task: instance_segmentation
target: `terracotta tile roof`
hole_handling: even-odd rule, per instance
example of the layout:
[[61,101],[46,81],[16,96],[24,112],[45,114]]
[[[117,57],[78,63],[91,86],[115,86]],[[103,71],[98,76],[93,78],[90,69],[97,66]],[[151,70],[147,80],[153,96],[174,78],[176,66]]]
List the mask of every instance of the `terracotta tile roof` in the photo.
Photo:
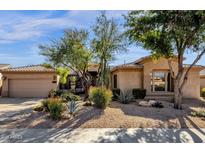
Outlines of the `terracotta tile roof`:
[[10,67],[10,65],[8,64],[0,64],[0,70],[5,69]]
[[[140,58],[133,62],[133,63],[138,64],[147,59],[149,59],[153,57],[150,55],[147,56],[145,56]],[[172,58],[177,58],[177,55],[176,55]],[[186,59],[185,57],[184,60]]]
[[[199,65],[195,65],[192,67],[197,68],[205,68],[205,66]],[[190,66],[190,64],[185,64],[183,65],[185,68]]]
[[[195,65],[191,68],[198,68],[202,70],[205,69],[205,66],[199,65]],[[184,64],[183,66],[186,68],[190,66],[190,64]]]
[[200,76],[205,76],[205,69],[200,72]]
[[148,58],[151,58],[150,54],[149,56],[145,56],[140,58],[133,62],[135,64],[137,64]]
[[[129,68],[143,68],[143,64],[141,64],[142,61],[146,59],[151,58],[151,56],[146,56],[144,57],[143,57],[133,62],[129,63],[116,66],[111,69],[111,71],[115,71],[117,69],[122,68],[120,69]],[[205,66],[199,65],[195,65],[192,67],[197,68],[201,68],[201,69],[205,68]],[[185,64],[182,66],[187,67],[191,66],[189,65],[191,64]],[[204,74],[205,76],[205,71]]]
[[28,65],[30,66],[15,67],[2,70],[2,72],[56,72],[56,70],[51,68],[47,68],[41,65]]
[[143,65],[131,63],[126,63],[128,64],[117,65],[119,66],[112,67],[111,71],[114,71],[118,69],[132,68],[139,68],[139,69],[143,68]]

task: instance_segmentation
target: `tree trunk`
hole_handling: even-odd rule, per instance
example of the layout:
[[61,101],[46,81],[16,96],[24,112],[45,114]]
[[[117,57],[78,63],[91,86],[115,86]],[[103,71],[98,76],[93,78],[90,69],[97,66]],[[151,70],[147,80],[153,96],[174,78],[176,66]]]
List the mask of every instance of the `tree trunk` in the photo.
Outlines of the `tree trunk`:
[[82,100],[86,101],[89,97],[89,87],[87,86],[84,87],[85,92],[84,99]]
[[83,82],[82,86],[83,85],[84,92],[85,90],[84,99],[82,100],[86,101],[89,97],[89,89],[91,85],[91,81],[90,80],[86,80],[84,78],[82,84]]
[[177,79],[175,80],[174,95],[174,108],[177,109],[182,109],[182,92],[180,88],[179,81],[179,79]]
[[183,77],[183,53],[181,56],[179,53],[178,58],[178,73],[176,79],[175,77],[174,97],[174,108],[177,109],[182,109],[182,97],[183,97],[181,84],[181,80]]

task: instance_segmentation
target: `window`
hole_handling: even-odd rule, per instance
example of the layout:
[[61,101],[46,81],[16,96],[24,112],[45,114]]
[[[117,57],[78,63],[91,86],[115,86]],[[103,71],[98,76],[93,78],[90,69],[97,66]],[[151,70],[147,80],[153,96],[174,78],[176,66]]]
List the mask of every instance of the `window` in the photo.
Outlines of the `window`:
[[52,83],[57,83],[57,76],[53,76],[53,80]]
[[164,72],[154,72],[154,79],[153,77],[154,81],[154,91],[165,91],[166,81],[165,82],[166,73]]
[[117,75],[115,74],[113,78],[115,79],[113,79],[114,81],[114,88],[117,88]]
[[151,74],[151,91],[155,92],[160,91],[169,92],[173,92],[174,90],[174,81],[172,77],[171,78],[171,73],[168,71],[156,71],[152,73]]

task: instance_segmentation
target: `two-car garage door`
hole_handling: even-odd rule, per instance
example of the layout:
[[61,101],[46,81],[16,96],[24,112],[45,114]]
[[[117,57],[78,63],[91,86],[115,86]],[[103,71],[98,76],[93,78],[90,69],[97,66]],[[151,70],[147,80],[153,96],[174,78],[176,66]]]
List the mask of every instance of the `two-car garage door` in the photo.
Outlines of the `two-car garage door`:
[[48,95],[49,89],[51,89],[50,84],[51,86],[51,81],[48,79],[9,79],[9,97],[47,97]]

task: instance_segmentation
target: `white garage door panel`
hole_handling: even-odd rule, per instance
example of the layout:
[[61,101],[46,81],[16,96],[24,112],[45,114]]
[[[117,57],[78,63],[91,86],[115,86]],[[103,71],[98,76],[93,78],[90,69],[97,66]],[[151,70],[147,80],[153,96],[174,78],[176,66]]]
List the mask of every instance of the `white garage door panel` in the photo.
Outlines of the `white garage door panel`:
[[9,80],[9,97],[47,97],[49,92],[51,88],[51,81],[48,79],[11,79],[13,80]]

